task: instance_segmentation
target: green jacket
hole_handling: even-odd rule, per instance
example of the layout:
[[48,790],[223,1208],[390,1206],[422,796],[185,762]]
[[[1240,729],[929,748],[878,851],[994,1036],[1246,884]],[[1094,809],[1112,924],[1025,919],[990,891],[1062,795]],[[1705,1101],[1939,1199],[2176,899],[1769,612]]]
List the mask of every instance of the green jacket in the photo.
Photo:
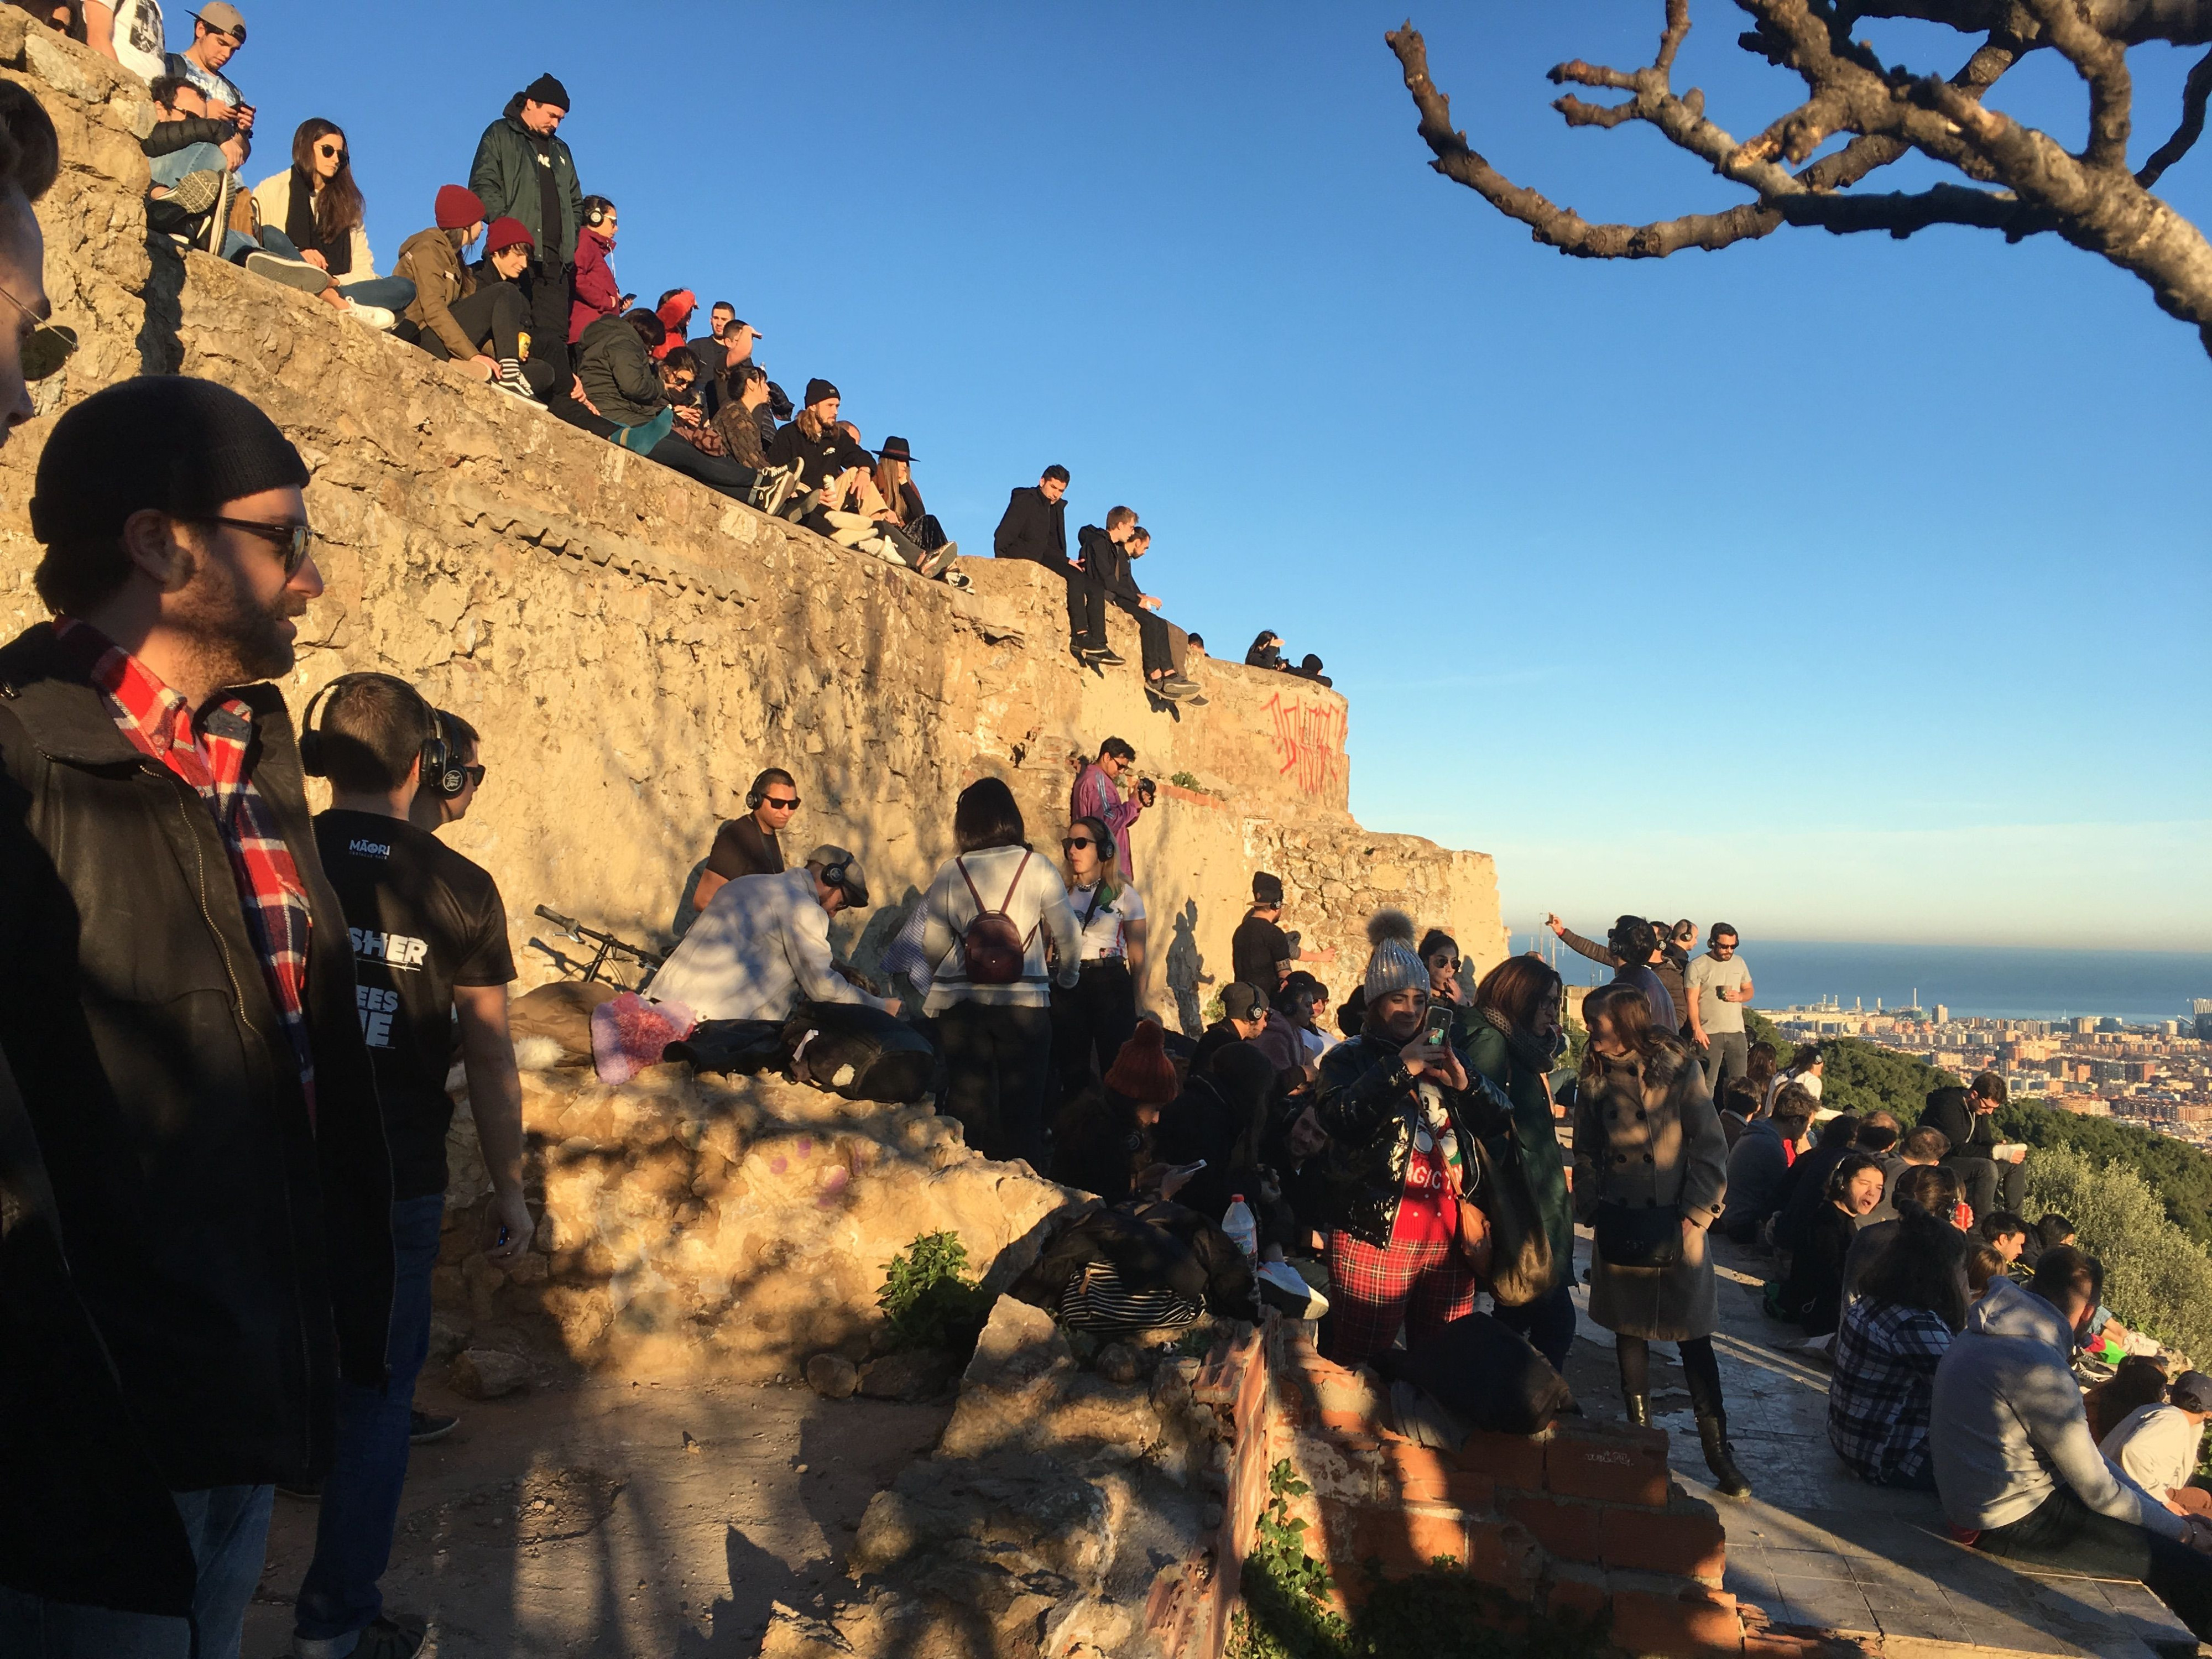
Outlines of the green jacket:
[[538,143],[520,121],[523,97],[518,92],[499,119],[489,125],[481,137],[470,173],[469,187],[483,202],[488,219],[511,216],[530,230],[537,244],[537,263],[554,270],[572,266],[583,216],[582,198],[571,152],[557,137],[546,141],[546,154],[551,167],[561,216],[557,239],[550,237],[543,219]]
[[1471,1069],[1486,1077],[1507,1095],[1514,1109],[1515,1134],[1535,1192],[1555,1258],[1571,1265],[1574,1250],[1573,1218],[1563,1158],[1543,1074],[1514,1060],[1504,1035],[1476,1008],[1461,1010],[1454,1036]]

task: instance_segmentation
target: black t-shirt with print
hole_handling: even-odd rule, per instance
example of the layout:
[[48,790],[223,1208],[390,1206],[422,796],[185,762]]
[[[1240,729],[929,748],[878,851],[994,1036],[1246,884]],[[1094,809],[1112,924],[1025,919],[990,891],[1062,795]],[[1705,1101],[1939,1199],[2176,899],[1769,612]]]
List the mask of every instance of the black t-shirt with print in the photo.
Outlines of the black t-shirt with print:
[[1288,935],[1276,924],[1249,914],[1232,933],[1232,971],[1238,981],[1249,983],[1267,993],[1272,1001],[1279,987],[1282,967],[1293,958]]
[[490,874],[422,829],[382,815],[332,810],[314,818],[319,853],[348,921],[355,959],[357,1008],[374,1066],[392,1159],[395,1199],[442,1194],[447,1186],[446,1139],[454,1106],[445,1083],[457,1054],[453,988],[507,984],[516,977],[501,896]]

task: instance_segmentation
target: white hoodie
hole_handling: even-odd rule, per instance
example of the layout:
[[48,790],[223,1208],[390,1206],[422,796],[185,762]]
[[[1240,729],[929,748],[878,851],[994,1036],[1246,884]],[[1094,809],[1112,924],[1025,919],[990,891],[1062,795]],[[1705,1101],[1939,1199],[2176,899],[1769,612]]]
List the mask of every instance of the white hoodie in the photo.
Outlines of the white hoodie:
[[2063,1317],[2047,1301],[2000,1278],[1969,1312],[1965,1331],[1954,1340],[1935,1373],[1929,1439],[1938,1492],[1948,1520],[1962,1529],[1987,1530],[2018,1522],[2035,1510],[2063,1480],[2093,1510],[2177,1540],[2186,1537],[2187,1523],[2107,1463],[2090,1435],[2081,1389],[2069,1368],[2073,1334]]

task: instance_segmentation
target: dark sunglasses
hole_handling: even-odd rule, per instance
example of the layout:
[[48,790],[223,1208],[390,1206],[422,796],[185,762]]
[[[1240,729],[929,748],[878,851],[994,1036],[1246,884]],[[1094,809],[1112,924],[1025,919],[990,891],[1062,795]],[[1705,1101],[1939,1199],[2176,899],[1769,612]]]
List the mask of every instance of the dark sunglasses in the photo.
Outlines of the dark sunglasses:
[[259,538],[278,548],[284,574],[288,579],[296,573],[307,556],[314,538],[311,527],[304,523],[275,523],[207,515],[185,516],[182,521],[209,524],[237,529]]
[[322,157],[337,159],[342,165],[349,163],[349,151],[343,148],[331,145],[326,143],[319,142],[314,145],[315,153]]
[[[76,331],[64,325],[43,324],[24,338],[20,349],[20,360],[24,379],[28,382],[40,381],[58,371],[78,348],[79,341]],[[3,288],[0,288],[0,295],[27,319],[37,323],[36,313]]]
[[1070,837],[1063,839],[1061,844],[1064,852],[1092,848],[1096,843],[1088,837]]
[[481,787],[488,773],[488,767],[483,763],[464,765],[460,769],[467,777],[471,787]]
[[795,796],[786,799],[764,797],[762,802],[763,807],[786,810],[795,810],[800,804],[799,798]]

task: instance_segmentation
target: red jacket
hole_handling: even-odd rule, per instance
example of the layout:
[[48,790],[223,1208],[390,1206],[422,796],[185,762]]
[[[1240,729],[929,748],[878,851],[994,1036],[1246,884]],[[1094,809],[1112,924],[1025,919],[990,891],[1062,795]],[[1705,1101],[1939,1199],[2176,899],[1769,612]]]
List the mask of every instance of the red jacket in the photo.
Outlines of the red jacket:
[[621,315],[621,291],[608,257],[612,248],[612,240],[588,225],[580,230],[576,246],[573,302],[568,336],[569,344],[575,344],[589,325],[603,317]]

